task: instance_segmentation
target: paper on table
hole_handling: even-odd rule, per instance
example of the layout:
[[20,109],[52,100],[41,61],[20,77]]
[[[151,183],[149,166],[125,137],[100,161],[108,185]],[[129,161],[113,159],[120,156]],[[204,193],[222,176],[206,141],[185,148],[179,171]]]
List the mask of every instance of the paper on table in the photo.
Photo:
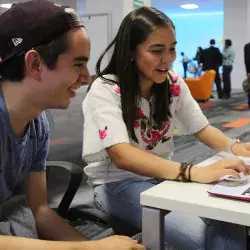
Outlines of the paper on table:
[[211,189],[207,192],[214,195],[222,196],[230,198],[237,199],[250,200],[250,182],[248,181],[247,181],[243,183],[231,182],[223,181],[221,182],[210,188]]
[[[246,176],[245,177],[243,173],[240,173],[240,179],[238,180],[227,178],[222,179],[219,183],[214,186],[208,191],[210,194],[228,197],[230,198],[237,199],[250,200],[250,175]],[[239,158],[245,162],[245,164],[250,166],[250,158],[245,157],[241,157],[225,152],[220,152],[213,157],[209,159],[211,161],[207,162],[205,161],[200,164],[204,166],[204,162],[206,165],[211,164],[220,159],[227,158]]]

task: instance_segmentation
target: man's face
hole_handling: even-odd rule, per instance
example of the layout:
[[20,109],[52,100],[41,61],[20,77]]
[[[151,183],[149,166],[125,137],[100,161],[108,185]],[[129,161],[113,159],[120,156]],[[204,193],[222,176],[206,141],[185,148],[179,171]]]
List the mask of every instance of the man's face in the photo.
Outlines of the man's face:
[[89,72],[87,68],[87,63],[89,59],[90,53],[90,41],[87,33],[84,28],[76,28],[68,31],[68,40],[69,44],[67,52],[61,54],[58,58],[57,64],[55,69],[49,70],[46,66],[42,76],[42,80],[44,83],[44,94],[47,95],[43,97],[45,102],[46,109],[65,109],[69,106],[71,98],[76,97],[76,90],[80,88],[81,85],[90,83],[90,77]]

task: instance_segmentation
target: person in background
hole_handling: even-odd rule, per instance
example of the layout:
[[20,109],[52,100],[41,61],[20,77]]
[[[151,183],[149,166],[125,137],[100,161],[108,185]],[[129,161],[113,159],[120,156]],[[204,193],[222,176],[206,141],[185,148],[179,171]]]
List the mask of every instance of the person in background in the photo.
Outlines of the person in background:
[[[249,86],[250,86],[250,43],[247,43],[244,47],[244,59],[246,70],[246,72],[248,80]],[[250,109],[250,93],[247,93],[248,97],[248,105]],[[249,90],[250,88],[250,87],[248,88]]]
[[225,42],[223,52],[223,71],[222,75],[223,79],[223,90],[224,96],[222,96],[226,99],[229,99],[231,95],[231,73],[233,68],[233,64],[235,59],[235,54],[234,50],[232,46],[232,42],[230,39],[226,39]]
[[[84,118],[83,131],[83,158],[88,164],[84,170],[88,177],[89,184],[93,187],[95,204],[102,210],[129,222],[137,228],[142,228],[142,207],[140,203],[140,193],[158,184],[164,180],[190,181],[202,183],[214,183],[227,174],[239,177],[239,171],[249,175],[249,169],[241,159],[226,158],[201,168],[184,162],[171,161],[174,149],[173,134],[176,125],[183,135],[194,135],[201,142],[213,149],[250,157],[250,145],[230,138],[216,128],[210,125],[197,103],[193,98],[184,80],[177,74],[170,69],[176,58],[176,46],[177,42],[174,24],[165,14],[155,8],[143,7],[130,12],[123,20],[116,36],[97,62],[97,78],[93,83],[82,105]],[[201,218],[176,212],[172,212],[165,216],[165,240],[169,243],[182,249],[195,249],[246,250],[246,230],[244,226]],[[102,63],[110,49],[112,53],[111,58],[104,70]]]
[[216,46],[215,48],[215,41],[216,40],[212,39],[210,41],[210,47],[204,50],[201,56],[201,62],[203,66],[203,69],[204,71],[213,69],[214,70],[216,71],[215,82],[219,99],[222,99],[223,97],[223,93],[221,85],[221,78],[219,72],[219,68],[222,64],[222,55],[220,51]]
[[182,77],[186,78],[187,77],[187,73],[189,60],[187,56],[186,57],[184,52],[181,52],[182,60],[183,68],[184,76]]
[[196,76],[200,76],[202,71],[202,66],[201,59],[203,51],[202,47],[198,47],[197,50],[195,57],[192,59],[197,61],[198,69],[197,67],[197,72]]
[[[76,90],[84,84],[88,84],[90,80],[87,64],[90,54],[90,41],[82,20],[73,9],[44,0],[35,0],[22,3],[14,3],[11,8],[0,15],[0,74],[1,78],[0,87],[0,235],[0,249],[9,250],[97,250],[114,250],[121,249],[125,250],[140,249],[146,249],[130,238],[117,236],[95,241],[89,241],[66,221],[49,208],[47,201],[46,186],[46,158],[49,150],[50,134],[49,125],[44,111],[48,109],[66,109],[76,94]],[[26,195],[17,195],[23,186]],[[16,220],[13,220],[13,214],[18,214]]]

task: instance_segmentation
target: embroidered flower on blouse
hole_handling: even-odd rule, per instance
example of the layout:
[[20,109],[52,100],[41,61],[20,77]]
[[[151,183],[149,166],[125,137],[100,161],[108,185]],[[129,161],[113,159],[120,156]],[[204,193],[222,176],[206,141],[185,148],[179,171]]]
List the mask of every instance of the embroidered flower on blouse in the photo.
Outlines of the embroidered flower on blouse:
[[177,82],[179,78],[178,75],[173,75],[172,78],[172,82],[175,83]]
[[120,94],[120,87],[117,85],[116,84],[115,91],[117,94]]
[[114,91],[119,95],[120,95],[120,87],[116,84],[114,84],[113,87],[114,87]]
[[178,75],[171,75],[173,76],[169,77],[169,85],[170,91],[172,95],[170,99],[170,104],[172,104],[174,97],[178,97],[180,95],[181,89],[179,84],[178,83],[179,79]]
[[170,90],[174,97],[178,97],[180,94],[180,90],[181,92],[180,86],[176,84],[170,84]]
[[147,116],[143,113],[142,109],[138,108],[137,111],[137,117],[141,119],[147,119]]
[[140,123],[137,119],[135,122],[134,120],[134,126],[135,128],[139,128],[140,127]]
[[147,144],[145,148],[148,151],[152,150],[156,147],[159,142],[164,143],[171,139],[171,137],[167,137],[166,135],[169,130],[170,126],[170,122],[163,122],[161,128],[158,128],[154,125],[152,125],[151,120],[144,114],[142,109],[138,108],[137,111],[137,119],[134,123],[134,128],[138,129],[139,127],[140,131],[140,134],[143,141]]
[[101,140],[104,140],[107,136],[107,125],[104,130],[99,130],[99,135]]

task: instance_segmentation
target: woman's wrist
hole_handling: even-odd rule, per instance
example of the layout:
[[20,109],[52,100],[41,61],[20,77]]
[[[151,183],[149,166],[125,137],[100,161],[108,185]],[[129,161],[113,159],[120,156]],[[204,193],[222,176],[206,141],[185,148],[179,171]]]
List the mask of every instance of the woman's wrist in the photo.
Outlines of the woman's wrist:
[[199,182],[199,175],[201,168],[196,166],[193,166],[190,171],[190,180],[193,182]]
[[238,139],[234,139],[236,138],[232,139],[231,139],[228,144],[228,152],[232,154],[236,155],[235,151],[233,150],[235,149],[233,149],[236,144],[240,143],[242,142]]
[[175,179],[175,180],[179,180],[185,182],[189,182],[193,181],[191,179],[191,171],[194,165],[192,164],[187,163],[183,162],[181,162],[179,168],[179,172],[176,178]]

